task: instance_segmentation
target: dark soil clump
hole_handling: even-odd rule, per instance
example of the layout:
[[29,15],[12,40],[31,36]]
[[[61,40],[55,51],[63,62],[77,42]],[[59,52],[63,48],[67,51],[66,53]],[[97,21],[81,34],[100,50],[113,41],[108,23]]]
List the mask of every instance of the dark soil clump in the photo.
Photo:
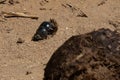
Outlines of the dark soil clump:
[[100,29],[96,31],[95,31],[85,34],[74,36],[69,39],[53,54],[47,65],[45,69],[44,80],[119,80],[120,78],[120,34],[115,31],[112,31],[108,29]]

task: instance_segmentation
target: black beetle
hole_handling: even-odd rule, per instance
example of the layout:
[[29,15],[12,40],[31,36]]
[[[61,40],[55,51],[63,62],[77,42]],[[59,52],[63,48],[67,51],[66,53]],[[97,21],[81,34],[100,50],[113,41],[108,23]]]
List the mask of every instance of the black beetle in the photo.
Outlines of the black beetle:
[[47,39],[48,34],[49,35],[53,35],[57,32],[58,28],[57,22],[53,19],[50,19],[50,21],[44,21],[39,27],[34,35],[32,39],[32,41],[37,41],[45,39]]

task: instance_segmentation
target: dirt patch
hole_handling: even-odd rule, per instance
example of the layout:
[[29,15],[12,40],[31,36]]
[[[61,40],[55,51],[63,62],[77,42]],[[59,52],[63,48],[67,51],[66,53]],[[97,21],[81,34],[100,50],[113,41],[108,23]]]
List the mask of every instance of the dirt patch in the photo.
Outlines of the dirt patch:
[[84,34],[82,35],[74,36],[67,40],[52,56],[45,69],[45,76],[44,80],[119,80],[120,78],[120,40],[120,33],[119,35],[116,31],[112,31],[108,29],[99,29],[99,30],[91,32],[91,33]]

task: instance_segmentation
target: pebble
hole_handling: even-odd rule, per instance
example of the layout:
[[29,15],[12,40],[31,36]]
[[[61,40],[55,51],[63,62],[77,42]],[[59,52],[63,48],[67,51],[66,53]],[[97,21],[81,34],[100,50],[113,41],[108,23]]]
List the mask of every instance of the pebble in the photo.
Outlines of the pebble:
[[24,43],[26,41],[22,39],[23,38],[18,38],[17,43]]

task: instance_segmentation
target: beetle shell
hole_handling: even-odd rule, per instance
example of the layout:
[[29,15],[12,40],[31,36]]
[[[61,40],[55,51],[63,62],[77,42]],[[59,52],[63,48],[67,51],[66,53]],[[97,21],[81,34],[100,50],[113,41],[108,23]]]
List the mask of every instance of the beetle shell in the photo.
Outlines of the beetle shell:
[[37,41],[45,39],[47,39],[47,36],[50,35],[54,35],[56,33],[58,29],[56,21],[54,19],[50,19],[50,21],[44,21],[39,27],[34,35],[32,39],[33,41]]

